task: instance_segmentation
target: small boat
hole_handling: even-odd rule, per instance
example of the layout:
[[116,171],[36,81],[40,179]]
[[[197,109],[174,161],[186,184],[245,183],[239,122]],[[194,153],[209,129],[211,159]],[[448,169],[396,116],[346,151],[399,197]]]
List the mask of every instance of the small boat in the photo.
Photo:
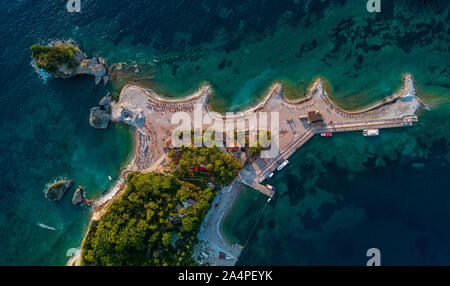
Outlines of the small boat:
[[268,179],[272,178],[274,175],[273,171],[272,173],[269,174]]
[[112,179],[111,175],[110,177],[109,175],[108,178],[111,182]]
[[288,163],[289,165],[289,161],[287,160],[285,161],[279,166],[277,168],[278,171],[282,170]]
[[331,137],[332,135],[332,133],[330,132],[327,132],[319,134],[324,137]]
[[53,227],[46,225],[42,223],[37,223],[39,227],[50,230],[56,231],[57,229]]
[[377,129],[365,129],[367,130],[363,130],[363,135],[366,136],[378,136],[379,134],[379,130]]

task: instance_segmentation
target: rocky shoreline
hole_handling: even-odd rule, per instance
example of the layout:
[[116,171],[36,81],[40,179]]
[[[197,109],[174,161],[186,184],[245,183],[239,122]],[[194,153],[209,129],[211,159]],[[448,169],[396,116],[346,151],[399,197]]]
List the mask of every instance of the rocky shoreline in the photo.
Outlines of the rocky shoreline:
[[89,122],[91,126],[97,129],[106,129],[108,126],[111,119],[111,97],[109,94],[103,98],[100,102],[98,107],[95,107],[91,108]]
[[[45,197],[50,201],[54,202],[61,201],[67,192],[74,186],[74,182],[69,179],[63,179],[54,182],[48,186],[45,192]],[[85,190],[83,186],[79,186],[75,191],[72,197],[72,205],[92,205],[92,201],[86,198]]]
[[[119,101],[113,103],[108,96],[101,100],[99,107],[91,109],[91,115],[102,114],[105,121],[92,122],[93,127],[98,128],[102,127],[110,121],[125,123],[138,130],[143,124],[142,117],[145,124],[145,117],[142,113],[141,109],[135,106],[136,103],[145,103],[147,97],[151,97],[156,100],[170,104],[177,103],[182,103],[191,100],[198,100],[206,105],[207,111],[213,111],[208,102],[208,98],[212,91],[211,86],[207,85],[202,86],[199,90],[192,95],[186,98],[176,99],[166,99],[135,86],[127,85],[121,91],[121,98],[125,90],[130,88],[143,93],[146,96],[144,102],[140,98],[135,96],[127,98],[133,102],[131,103]],[[94,213],[91,219],[90,226],[95,225],[107,211],[109,206],[114,200],[119,198],[126,186],[126,178],[121,178],[115,185],[110,193],[96,201],[94,205]],[[284,99],[284,95],[274,91],[282,88],[281,84],[277,82],[270,87],[268,93],[263,100],[254,106],[237,113],[233,117],[240,117],[263,108],[271,99],[272,96],[280,96]],[[409,87],[413,81],[410,75],[404,76],[404,86]],[[136,154],[132,163],[128,165],[123,174],[132,171],[136,160]],[[73,265],[78,265],[81,261],[81,252],[78,258],[71,260]],[[322,79],[315,79],[313,86],[322,83]],[[83,247],[84,241],[89,231],[89,229],[83,240],[81,247]],[[223,115],[217,115],[219,118]]]
[[50,48],[59,47],[72,47],[74,52],[73,59],[76,64],[75,66],[71,66],[66,63],[58,63],[55,70],[49,70],[45,68],[45,64],[41,62],[38,57],[33,57],[38,67],[43,69],[54,77],[57,78],[66,79],[80,75],[85,75],[94,76],[96,86],[102,82],[106,85],[109,81],[108,70],[108,66],[106,62],[103,58],[99,57],[95,57],[91,59],[81,50],[75,42],[71,41],[65,41],[57,40],[51,43]]

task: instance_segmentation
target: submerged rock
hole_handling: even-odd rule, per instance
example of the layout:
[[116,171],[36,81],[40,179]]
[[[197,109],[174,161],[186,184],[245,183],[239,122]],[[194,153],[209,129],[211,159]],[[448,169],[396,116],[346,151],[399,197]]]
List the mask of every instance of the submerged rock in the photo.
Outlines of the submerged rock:
[[66,192],[67,191],[72,188],[73,184],[74,183],[70,180],[62,180],[54,183],[50,185],[47,189],[46,194],[46,198],[50,200],[51,201],[56,201],[61,200]]
[[95,84],[98,85],[103,79],[103,77],[107,75],[107,67],[106,63],[103,58],[97,57],[93,59],[87,59],[83,60],[76,70],[76,74],[82,74],[91,75],[95,77]]
[[108,75],[104,75],[106,76],[103,76],[103,81],[104,85],[107,85],[108,81],[109,83],[109,79]]
[[75,205],[82,204],[84,201],[85,200],[84,189],[82,186],[79,186],[75,192],[72,199],[72,203]]

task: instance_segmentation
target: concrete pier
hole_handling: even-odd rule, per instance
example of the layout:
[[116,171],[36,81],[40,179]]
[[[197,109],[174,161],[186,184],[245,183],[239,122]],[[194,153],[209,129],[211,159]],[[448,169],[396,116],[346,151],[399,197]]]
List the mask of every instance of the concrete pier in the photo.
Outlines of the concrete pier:
[[265,186],[261,184],[260,183],[258,179],[253,172],[250,172],[242,169],[238,177],[240,182],[254,189],[259,191],[269,197],[271,197],[274,195],[274,191]]

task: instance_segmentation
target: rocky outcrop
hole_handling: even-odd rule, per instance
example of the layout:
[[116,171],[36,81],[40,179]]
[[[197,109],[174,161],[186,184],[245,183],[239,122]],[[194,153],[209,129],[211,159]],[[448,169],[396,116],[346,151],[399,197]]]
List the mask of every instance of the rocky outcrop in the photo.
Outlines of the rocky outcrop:
[[51,201],[57,201],[61,200],[66,192],[73,187],[73,182],[70,180],[62,180],[54,183],[50,185],[47,189],[46,194],[46,198],[50,200]]
[[79,186],[75,192],[72,199],[72,204],[76,205],[84,203],[85,200],[84,189],[82,186]]
[[70,67],[65,64],[60,64],[56,71],[47,71],[55,77],[65,79],[79,75],[89,75],[95,77],[95,84],[98,85],[102,80],[105,84],[109,81],[108,72],[108,67],[104,59],[100,57],[96,57],[92,59],[89,59],[86,54],[82,52],[80,48],[72,41],[54,41],[52,44],[53,47],[58,46],[69,46],[75,49],[74,59],[78,64],[74,67]]
[[91,126],[97,129],[106,129],[108,126],[110,119],[111,121],[111,116],[107,110],[104,109],[106,108],[100,107],[93,107],[90,111],[90,117],[89,122]]
[[109,81],[109,77],[110,76],[106,75],[104,76],[103,77],[103,81],[104,85],[108,85],[107,84]]
[[138,108],[135,104],[126,102],[121,102],[117,103],[112,103],[111,108],[111,116],[113,121],[125,123],[139,129],[144,127],[146,121],[144,111],[140,108]]
[[108,95],[103,98],[102,99],[99,103],[100,108],[101,107],[109,113],[111,110],[111,98],[108,92]]
[[90,117],[89,121],[91,126],[97,129],[106,129],[108,126],[109,122],[111,119],[111,97],[108,95],[103,98],[100,102],[98,107],[95,107],[91,108],[90,113]]

